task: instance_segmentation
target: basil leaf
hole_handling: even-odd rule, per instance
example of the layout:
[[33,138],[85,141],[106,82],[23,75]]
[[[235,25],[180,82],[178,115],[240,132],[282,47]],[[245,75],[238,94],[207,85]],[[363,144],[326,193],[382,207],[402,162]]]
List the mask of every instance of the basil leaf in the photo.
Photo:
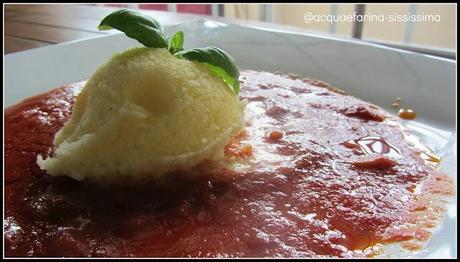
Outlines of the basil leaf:
[[154,19],[137,12],[127,9],[121,9],[113,12],[104,18],[98,27],[99,30],[105,30],[116,29],[122,31],[129,37],[135,39],[147,47],[158,48],[163,48],[168,47],[168,43],[164,34],[161,25]]
[[236,94],[238,94],[240,89],[239,86],[238,78],[235,78],[231,76],[225,71],[222,68],[206,63],[203,64],[212,72],[223,79],[228,85],[232,91]]
[[174,54],[183,50],[184,36],[184,35],[183,31],[178,31],[171,37],[169,41],[169,45],[168,49],[170,53],[174,55]]
[[204,48],[196,48],[176,53],[175,56],[182,57],[191,61],[195,61],[206,64],[204,65],[215,74],[223,79],[229,86],[235,94],[239,94],[239,71],[236,65],[234,58],[232,57],[224,51],[216,47],[208,47]]

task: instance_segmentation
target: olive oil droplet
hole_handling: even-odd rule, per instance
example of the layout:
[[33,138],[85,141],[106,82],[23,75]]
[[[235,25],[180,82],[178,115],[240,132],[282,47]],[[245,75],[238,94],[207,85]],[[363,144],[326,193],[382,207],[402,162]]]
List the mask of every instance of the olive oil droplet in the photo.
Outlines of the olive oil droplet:
[[413,110],[409,109],[405,108],[407,109],[402,108],[404,109],[400,109],[398,113],[398,116],[403,119],[412,120],[410,119],[415,119],[416,115],[416,114]]

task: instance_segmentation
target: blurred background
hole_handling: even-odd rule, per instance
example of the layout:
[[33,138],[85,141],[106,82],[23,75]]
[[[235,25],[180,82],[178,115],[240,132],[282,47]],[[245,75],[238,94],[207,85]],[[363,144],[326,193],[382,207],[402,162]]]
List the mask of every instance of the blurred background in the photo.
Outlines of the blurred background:
[[[217,19],[225,19],[254,25],[255,22],[265,23],[265,25],[281,25],[300,29],[304,31],[347,38],[355,38],[409,50],[456,59],[456,25],[457,17],[455,4],[391,4],[88,4],[84,6],[95,6],[109,8],[117,8],[124,7],[149,11],[154,11],[205,16],[211,16]],[[8,23],[12,24],[31,22],[31,18],[24,17],[20,10],[16,7],[5,15],[5,35],[10,39],[19,37]],[[369,15],[364,21],[343,21],[344,17],[354,15]],[[314,15],[317,19],[313,21],[306,22],[306,14]],[[393,17],[400,16],[398,21],[388,21]],[[320,18],[325,19],[329,18],[329,21],[319,21]],[[412,16],[416,21],[410,20],[407,16]],[[11,50],[16,47],[7,47]],[[342,18],[341,22],[336,20]]]
[[[344,37],[355,37],[365,40],[379,42],[396,46],[406,46],[425,51],[447,55],[455,53],[456,43],[456,6],[452,4],[425,4],[420,4],[296,4],[188,4],[113,4],[108,6],[126,7],[184,13],[219,16],[230,18],[261,21],[304,28],[312,31]],[[367,21],[362,21],[360,31],[353,34],[357,27],[356,22],[340,21],[333,21],[345,16],[360,12],[368,17]],[[314,14],[320,20],[318,15],[330,15],[337,18],[329,21],[317,21],[307,23],[304,18],[305,13]],[[383,15],[387,21],[383,22],[373,15]],[[409,16],[401,17],[401,15],[412,15],[413,20],[419,19],[419,21],[410,21]],[[395,21],[389,21],[393,15]],[[398,22],[396,15],[400,15]]]

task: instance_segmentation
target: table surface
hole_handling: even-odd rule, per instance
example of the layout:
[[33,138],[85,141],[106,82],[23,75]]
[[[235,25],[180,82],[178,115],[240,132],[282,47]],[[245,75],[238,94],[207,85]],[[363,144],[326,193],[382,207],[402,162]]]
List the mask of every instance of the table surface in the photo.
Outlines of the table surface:
[[[60,4],[56,5],[52,4],[31,5],[21,4],[4,4],[4,54],[6,54],[54,44],[66,42],[108,34],[116,33],[116,30],[98,31],[97,26],[104,17],[118,8],[101,6],[80,5],[70,4]],[[239,24],[274,29],[308,33],[313,32],[300,28],[256,21],[251,21],[210,16],[147,10],[137,10],[143,13],[150,15],[163,24],[183,22],[194,19],[198,17]]]

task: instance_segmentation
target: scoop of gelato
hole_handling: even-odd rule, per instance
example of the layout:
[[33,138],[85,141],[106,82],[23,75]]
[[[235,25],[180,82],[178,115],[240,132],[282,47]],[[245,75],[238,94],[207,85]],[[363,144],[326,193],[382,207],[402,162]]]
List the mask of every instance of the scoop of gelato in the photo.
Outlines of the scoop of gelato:
[[159,176],[173,170],[190,168],[204,160],[217,160],[223,156],[223,149],[230,139],[242,128],[243,124],[245,102],[240,100],[222,79],[212,73],[202,64],[174,57],[166,49],[146,48],[135,48],[115,55],[92,75],[78,96],[70,119],[56,135],[54,141],[55,146],[53,154],[44,160],[40,155],[36,163],[51,175],[66,175],[78,180],[107,180],[123,178],[139,179]]

